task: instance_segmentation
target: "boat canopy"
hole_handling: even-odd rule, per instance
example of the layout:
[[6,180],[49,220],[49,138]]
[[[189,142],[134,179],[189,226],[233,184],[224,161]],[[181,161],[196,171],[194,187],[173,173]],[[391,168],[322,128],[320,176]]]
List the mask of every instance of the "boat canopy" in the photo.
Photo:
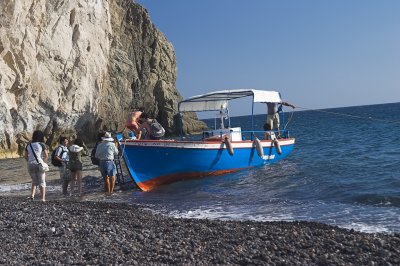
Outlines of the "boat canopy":
[[253,96],[253,102],[261,102],[259,103],[273,102],[280,103],[281,101],[280,93],[275,91],[269,91],[249,89],[237,89],[235,90],[225,90],[213,92],[201,95],[194,96],[184,100],[179,103],[178,108],[178,112],[191,111],[197,112],[204,111],[212,111],[217,110],[226,109],[228,105],[228,101],[244,97]]

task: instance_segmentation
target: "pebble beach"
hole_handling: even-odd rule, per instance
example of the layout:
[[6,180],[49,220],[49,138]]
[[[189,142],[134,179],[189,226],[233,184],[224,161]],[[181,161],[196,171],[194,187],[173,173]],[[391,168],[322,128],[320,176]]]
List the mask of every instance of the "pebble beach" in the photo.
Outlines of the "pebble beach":
[[322,224],[309,222],[268,222],[228,221],[172,218],[142,210],[138,206],[125,204],[89,201],[54,199],[44,202],[32,201],[20,196],[0,196],[0,232],[2,240],[0,258],[0,265],[400,265],[400,234],[369,234]]

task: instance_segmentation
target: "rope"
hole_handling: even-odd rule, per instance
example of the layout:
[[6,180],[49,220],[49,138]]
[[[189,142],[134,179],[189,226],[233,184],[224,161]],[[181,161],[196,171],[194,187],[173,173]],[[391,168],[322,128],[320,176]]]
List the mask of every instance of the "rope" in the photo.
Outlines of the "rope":
[[356,115],[341,113],[329,111],[315,109],[311,109],[303,107],[296,106],[296,108],[299,108],[305,110],[319,112],[336,115],[341,116],[354,118],[361,119],[369,121],[376,121],[385,123],[390,124],[399,124],[400,126],[400,121],[393,121],[382,119],[370,117],[365,117]]
[[287,121],[284,126],[284,129],[286,129],[288,125],[291,121],[293,117],[294,113],[293,110],[291,113],[290,111],[289,119],[288,117]]

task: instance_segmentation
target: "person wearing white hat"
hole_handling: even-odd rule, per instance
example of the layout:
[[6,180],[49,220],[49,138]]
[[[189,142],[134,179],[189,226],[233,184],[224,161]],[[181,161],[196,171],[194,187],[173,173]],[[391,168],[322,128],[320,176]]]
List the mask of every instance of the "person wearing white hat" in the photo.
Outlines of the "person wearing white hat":
[[99,159],[100,163],[99,165],[100,171],[105,182],[106,192],[108,195],[112,194],[114,190],[116,178],[116,167],[114,161],[115,158],[118,154],[118,150],[115,145],[114,140],[111,136],[110,132],[106,132],[103,138],[102,136],[102,141],[97,147],[95,155],[96,158]]

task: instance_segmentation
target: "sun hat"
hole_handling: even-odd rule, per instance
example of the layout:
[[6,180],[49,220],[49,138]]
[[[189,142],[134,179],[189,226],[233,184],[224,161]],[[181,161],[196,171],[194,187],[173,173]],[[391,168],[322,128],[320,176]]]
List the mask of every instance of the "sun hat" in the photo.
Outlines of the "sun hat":
[[111,137],[111,133],[110,132],[106,132],[104,135],[104,137],[102,137],[102,140],[107,141],[113,141],[115,140]]

